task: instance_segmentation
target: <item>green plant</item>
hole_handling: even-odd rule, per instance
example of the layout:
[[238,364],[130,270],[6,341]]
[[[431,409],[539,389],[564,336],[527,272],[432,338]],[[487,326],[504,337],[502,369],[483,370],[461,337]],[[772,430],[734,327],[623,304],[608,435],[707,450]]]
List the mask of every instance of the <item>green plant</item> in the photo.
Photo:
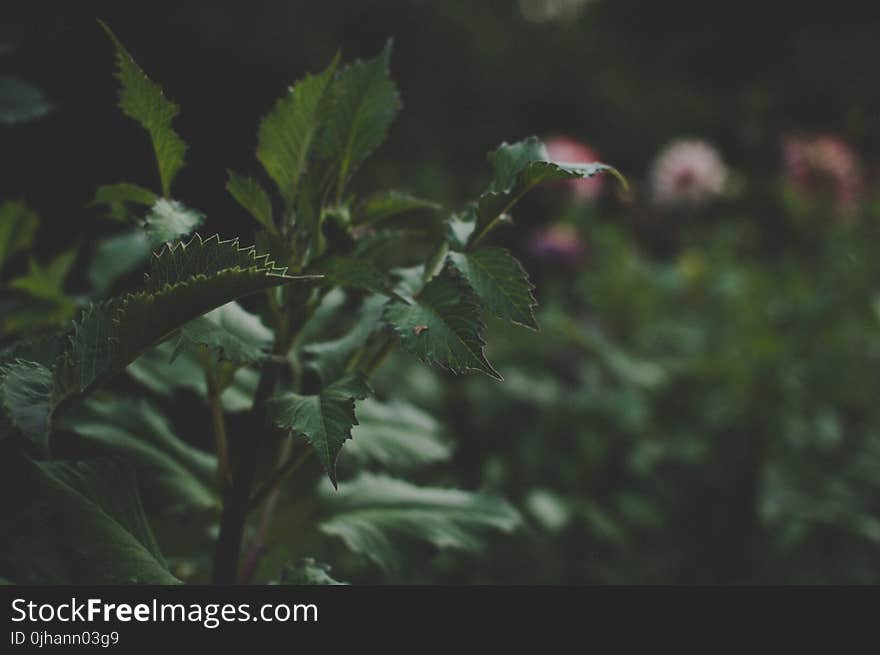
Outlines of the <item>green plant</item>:
[[[0,389],[3,484],[0,518],[6,538],[0,549],[0,575],[17,582],[173,583],[181,579],[204,579],[211,558],[212,581],[222,584],[244,581],[333,582],[325,567],[307,559],[283,568],[286,562],[315,552],[320,535],[338,538],[352,551],[391,571],[403,564],[401,539],[466,550],[480,547],[488,531],[513,531],[520,517],[505,501],[484,494],[421,486],[368,470],[375,463],[400,471],[448,459],[451,453],[438,424],[415,407],[371,398],[369,378],[396,344],[429,364],[457,373],[476,371],[501,379],[484,354],[482,311],[534,329],[532,288],[521,265],[505,250],[484,244],[522,195],[540,183],[616,171],[602,164],[552,163],[537,138],[501,146],[489,156],[494,175],[487,191],[461,211],[445,218],[437,205],[395,190],[357,196],[348,186],[356,171],[383,140],[399,108],[398,91],[389,74],[390,42],[377,58],[341,67],[337,56],[323,72],[300,79],[260,123],[256,154],[278,194],[273,196],[259,181],[229,171],[226,189],[256,222],[255,247],[243,247],[238,240],[194,234],[206,217],[172,197],[173,182],[185,163],[186,145],[171,125],[179,110],[146,75],[105,25],[116,48],[121,110],[148,131],[160,176],[156,191],[128,182],[99,187],[93,201],[124,227],[97,245],[87,273],[92,296],[69,329],[46,330],[10,341],[0,355]],[[214,435],[214,453],[203,452],[177,435],[171,415],[205,415]],[[0,234],[0,254],[19,250],[30,242],[33,221],[21,207],[3,206],[15,213],[18,229]],[[332,492],[311,463],[316,459],[334,488],[341,482],[336,459],[355,428],[357,432],[340,491]],[[59,290],[74,255],[30,275]],[[125,292],[130,273],[146,267],[144,284]],[[267,553],[267,539],[284,546]]]

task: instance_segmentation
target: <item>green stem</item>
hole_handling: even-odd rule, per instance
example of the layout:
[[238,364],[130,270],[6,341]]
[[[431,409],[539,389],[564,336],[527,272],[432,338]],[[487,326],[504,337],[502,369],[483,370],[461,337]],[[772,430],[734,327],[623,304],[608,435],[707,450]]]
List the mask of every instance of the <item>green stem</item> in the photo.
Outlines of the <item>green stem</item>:
[[220,531],[215,551],[213,580],[213,584],[226,585],[235,584],[238,580],[238,571],[244,530],[250,506],[252,488],[257,469],[259,448],[262,440],[258,438],[259,434],[271,429],[264,413],[265,403],[274,392],[280,376],[280,368],[276,363],[269,361],[263,366],[254,399],[254,404],[247,417],[246,425],[256,426],[257,433],[248,435],[233,444],[236,464],[234,474],[223,490],[223,508],[220,525]]

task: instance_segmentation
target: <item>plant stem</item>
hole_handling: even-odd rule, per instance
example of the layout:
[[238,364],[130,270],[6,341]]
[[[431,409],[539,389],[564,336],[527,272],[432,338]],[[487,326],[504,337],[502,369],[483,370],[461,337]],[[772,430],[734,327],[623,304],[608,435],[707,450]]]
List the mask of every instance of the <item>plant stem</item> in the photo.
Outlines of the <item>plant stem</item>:
[[[252,434],[233,443],[236,466],[231,480],[223,488],[223,508],[218,539],[214,559],[213,583],[221,585],[235,584],[238,580],[238,572],[244,529],[250,505],[251,491],[256,471],[261,440]],[[264,412],[265,403],[274,391],[280,375],[280,369],[276,363],[269,361],[263,366],[254,399],[254,404],[248,415],[246,425],[255,426],[257,435],[269,429]]]
[[215,444],[218,460],[218,479],[221,485],[227,484],[231,479],[232,474],[229,465],[228,443],[227,439],[225,418],[220,398],[222,393],[217,383],[214,370],[214,364],[209,353],[206,348],[202,348],[200,353],[204,371],[215,439]]

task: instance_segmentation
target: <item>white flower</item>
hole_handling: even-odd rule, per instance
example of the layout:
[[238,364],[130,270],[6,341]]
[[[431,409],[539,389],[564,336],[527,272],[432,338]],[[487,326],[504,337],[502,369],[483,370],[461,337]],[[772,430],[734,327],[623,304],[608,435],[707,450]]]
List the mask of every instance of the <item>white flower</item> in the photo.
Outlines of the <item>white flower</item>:
[[670,144],[659,153],[652,166],[650,176],[653,199],[658,205],[673,206],[692,206],[702,204],[722,194],[727,176],[727,171],[717,150],[707,142],[700,140],[679,140]]

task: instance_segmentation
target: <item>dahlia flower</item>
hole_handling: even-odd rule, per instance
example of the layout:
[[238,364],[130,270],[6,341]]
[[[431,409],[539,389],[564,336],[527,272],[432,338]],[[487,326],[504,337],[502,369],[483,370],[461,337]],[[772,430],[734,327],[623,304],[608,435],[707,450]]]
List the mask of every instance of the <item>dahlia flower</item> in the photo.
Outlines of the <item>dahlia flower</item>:
[[710,144],[702,140],[691,139],[674,141],[659,153],[651,167],[650,180],[653,199],[657,204],[667,206],[693,206],[702,204],[722,194],[727,177],[727,171],[717,150]]

